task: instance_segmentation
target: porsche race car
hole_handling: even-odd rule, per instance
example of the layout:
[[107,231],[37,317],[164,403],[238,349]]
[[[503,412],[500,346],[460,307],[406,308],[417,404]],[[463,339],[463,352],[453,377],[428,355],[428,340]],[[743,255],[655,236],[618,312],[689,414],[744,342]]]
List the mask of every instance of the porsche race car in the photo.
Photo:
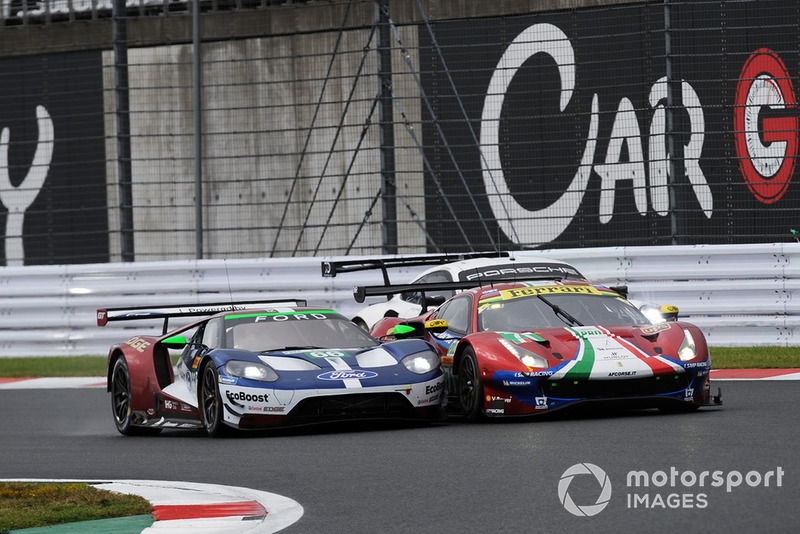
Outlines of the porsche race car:
[[[108,353],[107,389],[111,394],[112,415],[117,430],[124,435],[153,434],[167,428],[205,429],[210,436],[219,436],[233,429],[258,429],[287,425],[369,418],[391,418],[433,420],[441,418],[441,395],[443,374],[438,353],[423,339],[411,339],[380,343],[343,316],[331,310],[306,306],[305,301],[237,302],[152,308],[121,308],[97,310],[97,325],[104,326],[110,321],[157,319],[164,321],[161,335],[138,335],[112,347]],[[170,317],[203,317],[189,324],[168,332]],[[182,350],[174,366],[168,349]]]
[[[462,289],[459,293],[434,310],[412,319],[384,318],[374,325],[372,335],[394,338],[422,337],[434,344],[441,355],[446,377],[445,386],[449,411],[460,411],[469,421],[490,417],[529,416],[545,413],[582,403],[611,403],[640,408],[658,407],[663,411],[690,411],[701,407],[721,404],[721,393],[712,397],[710,379],[711,359],[705,338],[697,326],[676,320],[653,324],[633,305],[612,289],[585,282],[550,278],[523,282],[503,280],[417,285],[418,292]],[[370,295],[390,294],[398,290],[397,286],[354,287],[357,302]]]
[[531,276],[556,276],[564,279],[585,280],[585,276],[573,266],[562,261],[523,251],[508,252],[504,251],[455,254],[411,256],[379,259],[364,259],[322,262],[322,276],[334,278],[337,274],[371,270],[381,270],[385,287],[391,286],[387,269],[431,266],[405,285],[410,289],[404,290],[399,286],[396,293],[387,295],[388,301],[374,303],[358,311],[351,319],[367,331],[383,317],[413,318],[440,304],[455,294],[458,289],[434,290],[423,292],[415,291],[419,284],[459,282],[470,282],[478,280],[505,279],[524,279]]

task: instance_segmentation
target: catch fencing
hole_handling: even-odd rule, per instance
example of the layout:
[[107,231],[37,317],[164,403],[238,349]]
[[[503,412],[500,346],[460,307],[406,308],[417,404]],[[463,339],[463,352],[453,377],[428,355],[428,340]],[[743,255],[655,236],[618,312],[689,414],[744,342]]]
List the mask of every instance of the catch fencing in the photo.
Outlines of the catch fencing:
[[[313,306],[331,307],[351,317],[362,305],[353,301],[352,286],[383,283],[380,272],[362,272],[327,278],[321,276],[321,261],[345,257],[320,258],[270,258],[230,260],[204,260],[0,268],[0,357],[98,355],[106,354],[110,345],[144,333],[160,333],[160,321],[137,321],[111,324],[101,328],[96,325],[97,308],[212,303],[245,300],[304,298]],[[563,259],[577,267],[590,279],[612,285],[628,285],[630,298],[660,304],[676,304],[681,310],[681,318],[700,326],[712,346],[800,346],[800,244],[785,244],[557,249],[530,253]],[[424,268],[399,268],[390,273],[392,281],[408,282]],[[367,303],[379,301],[372,297]]]
[[800,68],[800,4],[794,0],[727,1],[721,0],[543,0],[539,1],[343,0],[321,1],[225,0],[0,0],[0,232],[4,232],[0,263],[9,266],[450,252],[539,248],[764,243],[791,241],[800,199],[795,163],[800,150],[800,121],[796,89]]

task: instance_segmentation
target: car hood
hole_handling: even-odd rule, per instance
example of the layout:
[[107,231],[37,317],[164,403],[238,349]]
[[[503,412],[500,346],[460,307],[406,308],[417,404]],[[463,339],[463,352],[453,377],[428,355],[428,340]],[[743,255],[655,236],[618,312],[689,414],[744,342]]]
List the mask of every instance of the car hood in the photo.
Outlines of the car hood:
[[485,334],[498,336],[521,348],[545,357],[549,365],[546,371],[538,374],[556,379],[578,379],[607,380],[682,374],[685,365],[677,356],[677,352],[684,338],[684,331],[674,323],[665,325],[634,327],[625,326],[619,327],[583,326],[541,330],[533,332],[494,332]]
[[311,363],[324,370],[347,368],[354,369],[358,368],[373,369],[397,365],[405,356],[424,351],[433,350],[426,342],[416,339],[410,339],[386,343],[372,347],[362,348],[344,348],[302,349],[273,351],[256,355],[258,360],[271,366],[277,371],[305,370],[302,365],[297,364],[298,360]]

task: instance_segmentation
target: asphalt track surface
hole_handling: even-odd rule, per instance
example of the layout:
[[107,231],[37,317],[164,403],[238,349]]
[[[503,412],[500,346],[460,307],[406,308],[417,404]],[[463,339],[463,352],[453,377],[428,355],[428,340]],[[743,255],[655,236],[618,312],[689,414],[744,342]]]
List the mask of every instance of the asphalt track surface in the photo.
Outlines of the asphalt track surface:
[[[546,533],[575,532],[796,532],[800,499],[800,384],[796,381],[719,382],[725,403],[723,409],[671,415],[652,412],[579,413],[546,420],[474,425],[456,421],[424,428],[385,424],[342,425],[267,435],[251,435],[215,440],[198,433],[167,431],[156,437],[128,438],[118,435],[111,421],[109,395],[102,389],[1,390],[0,399],[0,478],[102,479],[143,479],[185,481],[239,486],[283,495],[301,503],[306,513],[283,533],[476,532]],[[611,492],[602,494],[600,481],[581,467],[573,477],[563,475],[576,464],[594,464],[607,474]],[[576,517],[561,504],[559,485],[565,498],[584,511],[602,510],[592,516]],[[628,482],[630,472],[644,472],[651,486],[636,486]]]

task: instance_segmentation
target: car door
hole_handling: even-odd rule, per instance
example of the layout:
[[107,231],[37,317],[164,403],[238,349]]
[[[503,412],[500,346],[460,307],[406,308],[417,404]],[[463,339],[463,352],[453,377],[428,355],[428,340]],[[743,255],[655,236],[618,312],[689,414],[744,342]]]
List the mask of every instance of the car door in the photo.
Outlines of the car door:
[[212,319],[207,322],[200,325],[191,336],[179,359],[176,371],[176,375],[186,382],[186,387],[191,391],[195,392],[197,388],[197,374],[200,362],[205,354],[212,348],[219,346],[221,322],[221,319]]
[[434,319],[442,319],[448,323],[448,328],[444,333],[434,336],[429,336],[429,341],[434,344],[442,357],[446,355],[453,344],[470,332],[472,312],[473,299],[471,294],[457,296],[446,302],[435,311],[432,317]]

